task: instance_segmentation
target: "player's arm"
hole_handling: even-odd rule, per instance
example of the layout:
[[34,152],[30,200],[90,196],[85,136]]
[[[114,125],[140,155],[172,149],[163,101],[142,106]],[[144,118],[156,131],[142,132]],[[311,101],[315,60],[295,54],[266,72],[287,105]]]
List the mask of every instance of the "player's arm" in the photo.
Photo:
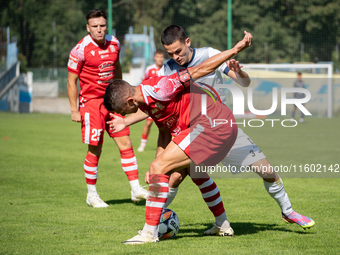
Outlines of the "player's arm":
[[114,79],[122,79],[122,70],[120,62],[121,61],[117,61],[115,64],[115,68]]
[[146,119],[146,118],[150,117],[148,115],[139,109],[138,110],[136,113],[131,114],[125,118],[115,115],[112,113],[110,113],[110,116],[114,118],[113,119],[109,121],[105,122],[110,126],[110,130],[114,132],[112,133],[116,133],[121,131],[127,127],[134,124]]
[[70,105],[71,111],[71,120],[77,122],[81,122],[81,115],[78,109],[78,105],[77,104],[78,100],[78,96],[77,81],[79,77],[78,75],[72,72],[68,72],[68,79],[67,88]]
[[228,61],[227,64],[230,70],[229,71],[227,75],[242,87],[247,87],[249,86],[251,81],[249,76],[246,72],[241,69],[244,66],[239,65],[239,61],[234,60],[236,59],[232,59]]
[[243,39],[235,45],[232,49],[224,51],[218,54],[211,57],[200,64],[188,70],[188,71],[190,75],[193,80],[196,80],[209,74],[214,71],[223,63],[230,59],[236,55],[240,52],[247,48],[251,45],[252,38],[253,38],[251,34],[245,31],[245,35]]

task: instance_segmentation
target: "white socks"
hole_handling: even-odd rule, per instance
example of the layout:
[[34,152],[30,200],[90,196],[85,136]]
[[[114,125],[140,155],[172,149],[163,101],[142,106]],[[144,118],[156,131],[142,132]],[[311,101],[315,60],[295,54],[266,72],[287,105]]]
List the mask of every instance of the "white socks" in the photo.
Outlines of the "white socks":
[[293,212],[292,206],[289,199],[287,194],[284,189],[282,179],[281,181],[281,177],[278,181],[274,182],[267,182],[263,180],[265,188],[270,195],[272,197],[273,197],[280,207],[283,214],[287,215],[286,216]]
[[228,224],[230,227],[230,223],[227,219],[226,213],[224,212],[219,216],[215,217],[215,221],[216,225],[222,227],[222,224],[226,221],[228,222],[227,226]]
[[87,183],[88,193],[96,193],[97,195],[96,186],[97,185],[92,185],[88,184]]
[[155,226],[150,225],[146,223],[145,224],[142,231],[143,231],[143,234],[151,238],[154,238],[158,236],[159,225]]
[[175,197],[177,193],[178,189],[178,187],[176,188],[170,188],[169,186],[169,191],[167,200],[164,206],[164,208],[168,208],[168,207],[171,203]]
[[131,187],[131,191],[132,189],[133,191],[139,188],[140,184],[139,185],[139,180],[138,179],[136,180],[129,181]]

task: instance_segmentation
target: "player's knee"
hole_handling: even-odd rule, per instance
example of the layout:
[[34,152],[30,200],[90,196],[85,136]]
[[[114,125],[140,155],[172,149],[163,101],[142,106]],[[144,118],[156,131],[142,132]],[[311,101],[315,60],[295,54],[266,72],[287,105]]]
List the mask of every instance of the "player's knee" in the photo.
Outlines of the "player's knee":
[[153,174],[165,174],[167,173],[166,169],[165,169],[163,164],[158,160],[157,159],[155,160],[150,164],[149,169],[150,175]]
[[178,187],[183,180],[184,180],[185,176],[181,175],[183,174],[179,172],[175,172],[171,174],[169,184],[172,187]]

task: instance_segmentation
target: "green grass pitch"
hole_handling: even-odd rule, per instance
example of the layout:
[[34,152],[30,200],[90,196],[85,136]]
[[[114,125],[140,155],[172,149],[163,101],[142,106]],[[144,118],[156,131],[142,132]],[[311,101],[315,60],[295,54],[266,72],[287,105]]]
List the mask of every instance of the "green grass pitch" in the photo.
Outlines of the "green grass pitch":
[[[174,239],[138,246],[128,246],[120,243],[134,236],[144,223],[145,203],[133,204],[130,199],[130,188],[126,177],[121,167],[119,153],[113,141],[106,137],[100,162],[97,188],[101,198],[109,204],[109,208],[95,209],[87,206],[85,202],[87,192],[84,175],[83,166],[87,146],[81,143],[80,125],[71,121],[69,115],[43,114],[18,114],[0,113],[0,254],[340,254],[340,248],[340,184],[338,178],[283,178],[285,188],[296,211],[309,216],[315,220],[316,224],[312,229],[305,231],[298,226],[285,224],[281,217],[280,210],[276,203],[266,192],[260,178],[216,178],[227,213],[235,233],[234,238],[206,237],[202,235],[203,231],[209,228],[214,219],[204,202],[199,191],[188,177],[182,184],[177,196],[170,207],[178,214],[181,223],[180,232]],[[284,128],[279,125],[272,128],[268,124],[261,128],[244,128],[245,132],[258,144],[273,165],[288,164],[340,164],[340,145],[340,118],[328,119],[306,118],[305,123],[293,128]],[[153,125],[146,151],[142,153],[136,152],[140,174],[140,181],[144,181],[144,175],[155,154],[157,130]],[[142,123],[131,127],[131,139],[136,149],[139,145]]]

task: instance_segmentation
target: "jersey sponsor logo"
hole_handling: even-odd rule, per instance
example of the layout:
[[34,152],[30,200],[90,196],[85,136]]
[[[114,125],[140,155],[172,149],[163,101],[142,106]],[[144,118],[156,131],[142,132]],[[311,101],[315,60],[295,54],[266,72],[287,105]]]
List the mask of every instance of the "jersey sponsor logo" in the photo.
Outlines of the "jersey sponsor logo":
[[157,108],[160,108],[158,109],[162,110],[166,107],[165,106],[158,102],[155,103],[157,104],[155,104]]
[[109,53],[108,49],[104,50],[98,52],[100,56],[102,54]]
[[112,61],[107,61],[98,66],[99,70],[102,71],[106,69],[112,67],[110,66],[114,66],[114,62]]
[[154,116],[157,118],[160,118],[162,115],[162,113],[160,113]]
[[164,123],[170,130],[172,126],[177,122],[178,118],[174,116],[173,116],[169,118],[164,121]]
[[160,110],[156,108],[153,108],[151,111],[152,114],[154,114]]
[[70,54],[68,63],[68,67],[75,70],[77,69],[78,61],[79,59],[71,54]]
[[153,90],[156,94],[160,89],[161,88],[154,87]]
[[109,57],[109,54],[105,55],[101,55],[101,59],[108,57]]
[[102,78],[106,78],[114,76],[113,75],[113,71],[108,71],[110,72],[99,73],[99,76]]
[[97,83],[100,84],[106,84],[111,82],[111,80],[103,80],[105,81],[101,80],[97,80]]
[[95,51],[93,50],[92,49],[91,53],[94,57],[95,54]]

